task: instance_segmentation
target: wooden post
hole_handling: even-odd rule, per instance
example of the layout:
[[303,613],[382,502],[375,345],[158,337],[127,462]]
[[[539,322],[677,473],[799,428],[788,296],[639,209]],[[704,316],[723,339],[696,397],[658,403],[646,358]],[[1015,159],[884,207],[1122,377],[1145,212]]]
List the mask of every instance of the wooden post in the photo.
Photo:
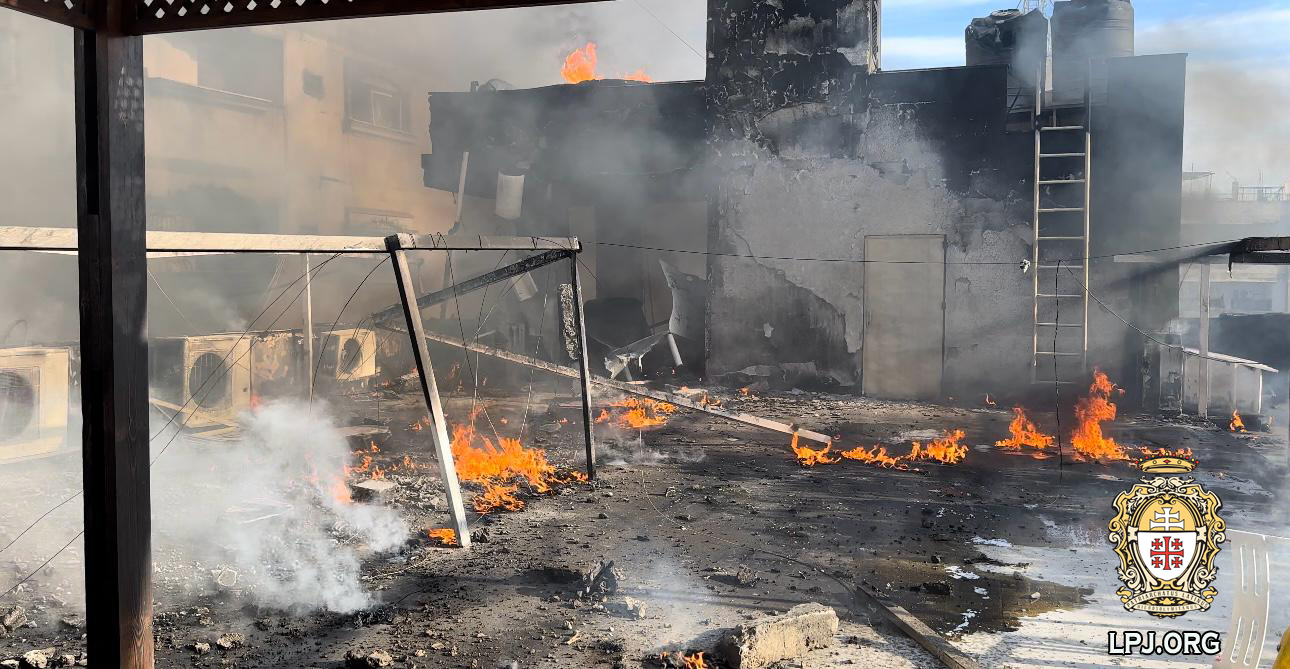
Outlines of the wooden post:
[[596,472],[591,403],[590,375],[582,296],[578,272],[576,251],[569,252],[574,314],[577,328],[579,351],[579,369],[586,455],[586,467],[588,478],[594,480]]
[[1204,261],[1199,264],[1200,274],[1199,278],[1200,294],[1199,317],[1199,351],[1200,355],[1198,371],[1198,415],[1203,418],[1208,417],[1209,392],[1209,359],[1211,280],[1211,265],[1208,261]]
[[401,249],[397,236],[390,236],[388,243],[394,266],[397,283],[412,344],[412,350],[423,392],[430,412],[432,437],[459,545],[464,548],[469,547],[470,539],[462,498],[441,401],[428,350],[424,327],[414,289],[405,251]]
[[82,380],[84,525],[87,652],[97,666],[149,669],[153,664],[147,345],[142,37],[125,35],[125,15],[134,10],[133,3],[109,1],[94,4],[99,30],[74,30],[78,233],[79,305]]

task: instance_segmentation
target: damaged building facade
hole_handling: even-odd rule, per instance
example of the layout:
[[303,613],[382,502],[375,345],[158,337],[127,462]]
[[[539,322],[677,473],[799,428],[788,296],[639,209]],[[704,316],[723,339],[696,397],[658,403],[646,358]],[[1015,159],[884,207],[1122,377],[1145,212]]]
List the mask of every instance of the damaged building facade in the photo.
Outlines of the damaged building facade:
[[[1053,55],[1035,49],[1033,34],[1020,46],[981,51],[981,19],[968,29],[968,66],[898,71],[881,69],[878,2],[710,0],[708,7],[708,58],[705,81],[656,84],[602,80],[522,91],[492,81],[469,93],[430,94],[432,154],[424,157],[426,185],[471,196],[458,224],[463,231],[577,235],[588,244],[590,336],[633,320],[639,336],[660,330],[671,308],[664,263],[703,283],[705,317],[698,352],[685,363],[710,377],[782,382],[788,377],[879,397],[928,398],[990,393],[1025,398],[1037,381],[1076,380],[1098,365],[1136,395],[1141,385],[1142,335],[1125,327],[1110,310],[1147,332],[1163,330],[1177,314],[1177,269],[1125,261],[1137,252],[1179,246],[1185,55],[1132,56],[1131,6],[1123,1],[1070,0],[1054,6]],[[1027,31],[1048,30],[1046,19],[1024,16]],[[1043,90],[1036,115],[1035,83]]]

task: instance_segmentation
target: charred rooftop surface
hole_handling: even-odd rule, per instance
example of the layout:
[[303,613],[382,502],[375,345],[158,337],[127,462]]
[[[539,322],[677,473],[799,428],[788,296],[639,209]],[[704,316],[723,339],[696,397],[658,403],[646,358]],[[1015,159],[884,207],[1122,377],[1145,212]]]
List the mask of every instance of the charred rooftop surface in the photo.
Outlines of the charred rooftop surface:
[[[155,648],[160,666],[759,668],[851,664],[882,667],[1100,665],[1109,630],[1182,630],[1195,620],[1152,620],[1125,611],[1107,538],[1113,498],[1143,475],[1131,462],[1152,455],[1200,460],[1196,479],[1221,496],[1233,538],[1285,534],[1289,442],[1268,428],[1287,421],[1280,348],[1251,341],[1253,331],[1284,333],[1282,314],[1210,321],[1210,263],[1288,264],[1290,237],[1191,248],[1182,231],[1185,54],[1134,55],[1131,5],[1124,0],[1066,0],[1043,12],[999,11],[968,25],[966,67],[883,71],[878,0],[709,0],[705,80],[651,84],[645,71],[601,79],[592,42],[568,54],[562,85],[520,90],[496,78],[465,92],[432,92],[415,115],[369,66],[335,65],[356,78],[330,112],[324,74],[303,70],[300,95],[281,95],[286,68],[266,68],[263,96],[188,91],[255,114],[308,97],[295,119],[343,113],[345,129],[407,145],[411,118],[427,118],[431,152],[421,156],[422,184],[454,205],[427,222],[409,213],[345,205],[345,216],[389,237],[349,238],[337,253],[308,246],[300,275],[277,256],[192,258],[171,247],[149,346],[150,453],[151,507],[127,509],[154,522]],[[0,551],[17,584],[0,598],[0,660],[23,667],[86,665],[79,572],[97,557],[77,541],[85,482],[75,477],[80,347],[52,344],[0,349]],[[268,219],[280,204],[208,184],[191,187],[219,198],[155,197],[162,213],[241,230]],[[300,220],[332,207],[330,173],[288,179],[300,200],[282,209]],[[1243,544],[1219,554],[1219,592],[1248,595]],[[284,165],[350,155],[343,145],[284,153]],[[1236,597],[1217,599],[1207,628],[1242,620]],[[1195,269],[1199,309],[1183,319],[1180,283]],[[49,228],[2,229],[5,239],[69,237]],[[201,83],[198,48],[171,73]],[[1271,543],[1272,569],[1290,568],[1290,547]],[[271,235],[281,243],[326,243],[315,235]],[[1265,628],[1285,629],[1290,611],[1274,610]],[[202,301],[209,321],[183,313]],[[277,43],[252,36],[261,56]]]

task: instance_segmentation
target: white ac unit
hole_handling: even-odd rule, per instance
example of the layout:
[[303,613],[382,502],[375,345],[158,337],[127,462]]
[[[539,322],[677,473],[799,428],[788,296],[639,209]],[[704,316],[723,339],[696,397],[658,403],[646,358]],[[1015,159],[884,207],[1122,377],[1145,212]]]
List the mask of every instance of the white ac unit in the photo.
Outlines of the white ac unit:
[[239,414],[252,408],[250,337],[236,334],[222,334],[186,337],[160,338],[150,341],[150,381],[154,402],[163,408],[180,413],[183,428],[195,428],[235,424]]
[[63,448],[68,442],[68,421],[70,402],[70,349],[57,347],[0,348],[0,461],[50,454]]
[[318,377],[344,382],[363,381],[375,376],[377,372],[376,355],[376,334],[374,330],[366,328],[331,330],[317,336],[317,344],[320,348],[318,373]]

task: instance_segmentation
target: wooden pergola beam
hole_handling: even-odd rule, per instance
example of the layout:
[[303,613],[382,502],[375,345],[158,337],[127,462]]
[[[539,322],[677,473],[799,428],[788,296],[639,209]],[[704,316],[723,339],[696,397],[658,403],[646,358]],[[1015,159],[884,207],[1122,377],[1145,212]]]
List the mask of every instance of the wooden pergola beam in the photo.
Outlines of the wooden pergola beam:
[[132,30],[138,35],[207,29],[339,19],[405,15],[570,4],[597,0],[328,0],[325,4],[320,0],[172,0],[151,0],[146,6],[143,0],[134,0],[139,11]]
[[17,11],[76,28],[93,29],[96,25],[93,18],[86,10],[87,0],[73,0],[70,9],[63,0],[0,0],[0,7],[6,7]]

